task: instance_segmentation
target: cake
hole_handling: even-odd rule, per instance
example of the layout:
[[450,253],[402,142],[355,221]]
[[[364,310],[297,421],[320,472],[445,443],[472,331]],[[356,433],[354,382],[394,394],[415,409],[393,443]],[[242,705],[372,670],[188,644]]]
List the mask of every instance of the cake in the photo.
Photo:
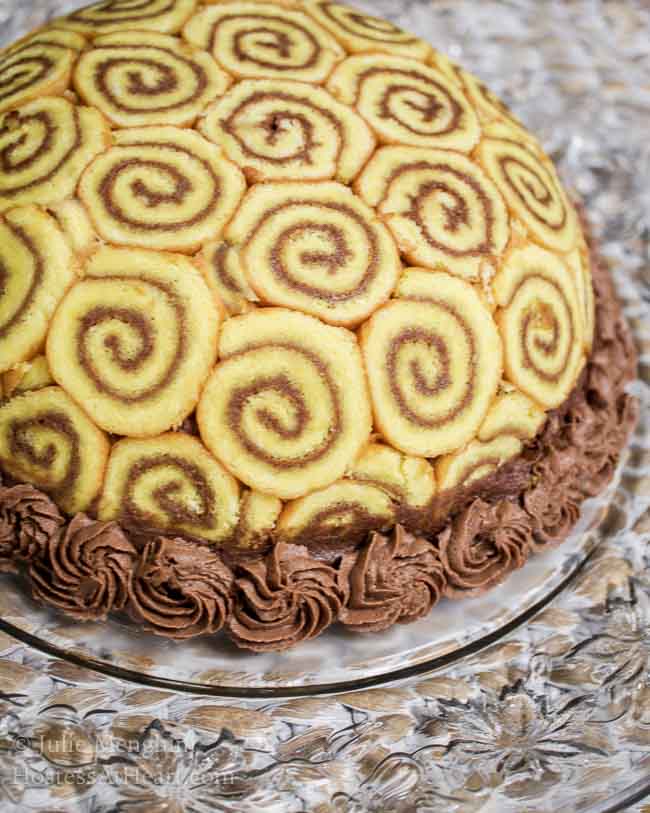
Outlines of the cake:
[[464,599],[500,585],[531,556],[565,541],[577,521],[582,503],[607,487],[635,420],[637,406],[626,390],[635,373],[636,353],[609,275],[579,205],[569,197],[538,141],[482,83],[418,37],[329,0],[105,0],[50,23],[0,52],[0,570],[24,574],[34,599],[85,621],[123,612],[152,633],[179,639],[225,631],[237,646],[257,651],[280,650],[315,636],[336,622],[355,632],[377,632],[427,616],[441,598]]

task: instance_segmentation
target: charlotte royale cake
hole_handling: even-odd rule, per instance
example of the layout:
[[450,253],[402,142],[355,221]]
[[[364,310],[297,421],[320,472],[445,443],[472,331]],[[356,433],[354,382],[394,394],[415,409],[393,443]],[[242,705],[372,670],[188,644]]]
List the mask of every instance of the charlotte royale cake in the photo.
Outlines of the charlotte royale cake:
[[425,42],[388,23],[327,0],[201,3],[196,0],[107,0],[50,23],[0,52],[0,446],[0,570],[25,572],[34,598],[84,621],[124,611],[154,633],[181,639],[225,630],[237,645],[255,650],[281,649],[315,636],[335,621],[361,633],[423,618],[442,597],[461,599],[495,587],[532,555],[564,541],[577,520],[581,504],[608,484],[635,418],[635,403],[624,391],[635,371],[635,353],[606,269],[577,210],[537,140],[484,85]]

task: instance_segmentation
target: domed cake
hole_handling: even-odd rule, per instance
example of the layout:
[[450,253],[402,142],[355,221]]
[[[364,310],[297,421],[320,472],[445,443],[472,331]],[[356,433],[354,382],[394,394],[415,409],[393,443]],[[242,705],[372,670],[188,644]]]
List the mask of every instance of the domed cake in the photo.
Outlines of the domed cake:
[[462,598],[495,586],[536,552],[567,538],[584,499],[599,493],[610,479],[636,415],[625,385],[634,376],[635,354],[609,278],[577,210],[536,139],[485,86],[421,39],[329,0],[106,0],[51,23],[0,53],[0,462],[0,569],[26,571],[34,597],[84,620],[124,610],[155,633],[182,638],[226,629],[236,644],[256,650],[281,649],[315,635],[336,621],[358,631],[375,631],[425,616],[441,597]]

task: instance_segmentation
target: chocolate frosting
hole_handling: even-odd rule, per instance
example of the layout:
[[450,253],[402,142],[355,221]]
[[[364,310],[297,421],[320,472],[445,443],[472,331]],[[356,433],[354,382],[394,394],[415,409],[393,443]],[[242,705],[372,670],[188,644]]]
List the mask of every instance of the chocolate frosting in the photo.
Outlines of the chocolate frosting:
[[146,544],[129,588],[130,610],[135,619],[145,623],[147,631],[177,639],[187,639],[198,635],[217,632],[222,628],[232,609],[233,574],[217,553],[206,546],[200,546],[182,539],[166,539],[162,537]]
[[51,536],[40,555],[32,560],[29,570],[34,598],[42,603],[57,607],[79,620],[105,619],[110,611],[123,609],[127,600],[127,585],[137,557],[136,551],[117,524],[95,521],[79,513],[67,526]]
[[447,583],[441,561],[435,548],[425,540],[416,538],[399,526],[391,536],[374,534],[370,542],[355,554],[345,557],[341,570],[348,574],[349,600],[339,619],[343,624],[357,632],[376,632],[384,630],[396,623],[410,623],[427,615],[443,595]]
[[265,558],[240,564],[240,577],[236,581],[237,593],[234,610],[229,627],[229,632],[234,642],[240,647],[256,651],[282,650],[318,635],[339,617],[346,598],[339,572],[334,568],[312,557],[305,547],[279,543]]
[[[279,542],[268,554],[227,551],[228,565],[214,549],[198,540],[130,536],[131,542],[118,525],[96,522],[83,515],[65,521],[50,498],[31,486],[0,487],[0,570],[12,570],[27,560],[34,596],[80,619],[100,618],[125,606],[128,592],[130,613],[157,634],[178,638],[216,632],[224,625],[236,645],[257,651],[283,650],[317,635],[337,619],[354,631],[381,631],[396,622],[410,622],[428,613],[442,594],[455,598],[475,595],[493,587],[524,564],[530,554],[564,541],[576,523],[583,500],[600,493],[610,479],[637,417],[638,403],[624,390],[635,374],[637,355],[608,273],[591,244],[592,268],[597,305],[595,343],[588,365],[572,395],[561,408],[550,413],[544,429],[517,458],[482,480],[441,494],[421,513],[400,510],[398,517],[408,530],[399,525],[388,535],[375,534],[360,546],[300,547]],[[195,430],[189,421],[183,430]],[[133,544],[143,549],[139,557]]]
[[66,522],[54,502],[44,493],[29,485],[17,485],[12,487],[0,487],[0,572],[18,572],[18,562],[28,562],[40,554],[48,542]]
[[493,504],[477,499],[457,517],[438,537],[439,554],[448,578],[446,595],[451,598],[479,595],[500,583],[510,574],[524,565],[529,555],[532,536],[529,515],[518,506],[505,499]]

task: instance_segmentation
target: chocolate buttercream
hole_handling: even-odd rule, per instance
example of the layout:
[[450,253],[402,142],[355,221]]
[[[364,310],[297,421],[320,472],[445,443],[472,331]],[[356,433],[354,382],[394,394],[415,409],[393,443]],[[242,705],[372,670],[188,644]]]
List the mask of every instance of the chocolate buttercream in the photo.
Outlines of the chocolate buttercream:
[[137,552],[117,524],[94,521],[83,514],[78,514],[67,526],[51,536],[41,555],[31,561],[29,572],[34,598],[42,603],[57,607],[79,620],[96,620],[105,619],[110,611],[123,609],[127,600],[127,586],[132,569],[137,559]]
[[514,571],[523,567],[528,557],[531,543],[530,518],[520,507],[507,500],[501,500],[493,505],[478,498],[448,525],[437,539],[440,555],[447,577],[446,595],[452,599],[478,595],[499,584]]
[[263,559],[242,563],[236,585],[237,592],[234,610],[229,626],[229,634],[237,646],[259,652],[281,650],[317,636],[338,618],[345,602],[345,591],[338,570],[312,557],[304,547],[280,543]]
[[41,553],[49,540],[66,523],[54,502],[44,493],[29,485],[17,485],[12,487],[0,487],[0,572],[18,572],[18,562],[28,562]]
[[232,609],[233,574],[214,550],[182,539],[159,538],[145,545],[140,562],[133,576],[129,589],[131,614],[138,620],[145,623],[147,630],[156,634],[178,639],[187,639],[198,635],[217,632],[222,628]]
[[443,567],[437,552],[431,544],[406,532],[400,525],[390,536],[374,534],[368,544],[355,554],[345,557],[341,570],[347,574],[349,586],[349,600],[339,619],[347,627],[357,632],[376,632],[384,630],[396,623],[410,623],[427,615],[443,595],[446,583]]

